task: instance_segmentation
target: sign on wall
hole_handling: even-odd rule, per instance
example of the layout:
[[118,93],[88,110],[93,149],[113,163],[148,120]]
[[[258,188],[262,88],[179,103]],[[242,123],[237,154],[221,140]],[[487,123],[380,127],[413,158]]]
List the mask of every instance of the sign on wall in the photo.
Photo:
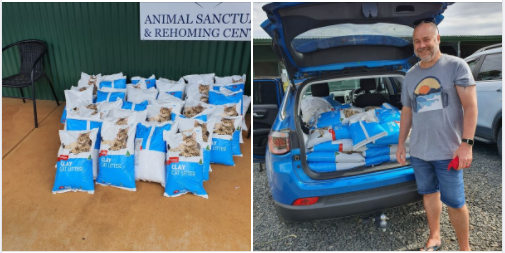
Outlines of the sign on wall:
[[229,41],[251,41],[251,24],[252,20],[250,3],[232,3],[228,2],[216,3],[205,2],[199,3],[148,3],[140,2],[140,16],[141,40],[206,40]]

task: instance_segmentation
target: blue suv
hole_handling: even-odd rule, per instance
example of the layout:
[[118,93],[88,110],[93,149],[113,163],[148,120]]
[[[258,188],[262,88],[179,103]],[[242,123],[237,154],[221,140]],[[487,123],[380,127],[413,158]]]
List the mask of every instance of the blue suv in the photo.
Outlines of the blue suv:
[[301,101],[316,96],[344,103],[351,103],[362,106],[380,105],[384,102],[401,109],[400,98],[403,78],[407,70],[417,62],[411,42],[405,38],[411,37],[415,21],[434,20],[438,25],[443,19],[442,14],[449,4],[445,3],[271,3],[262,7],[269,18],[260,25],[272,37],[272,48],[286,68],[290,83],[285,92],[279,79],[255,79],[253,85],[253,161],[265,164],[270,188],[277,211],[283,219],[290,221],[304,221],[333,218],[373,212],[418,201],[423,198],[418,194],[413,169],[409,164],[403,166],[392,160],[372,166],[360,166],[352,169],[318,172],[308,167],[306,142],[308,137],[308,128],[302,118]]

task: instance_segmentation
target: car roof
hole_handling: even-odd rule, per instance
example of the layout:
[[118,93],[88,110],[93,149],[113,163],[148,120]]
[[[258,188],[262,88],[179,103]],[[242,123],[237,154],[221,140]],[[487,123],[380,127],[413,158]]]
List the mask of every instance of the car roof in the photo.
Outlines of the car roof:
[[[492,54],[496,53],[500,53],[502,52],[502,48],[501,46],[497,48],[488,49],[487,51],[484,47],[483,49],[482,47],[483,51],[479,51],[482,49],[480,49],[475,53],[471,55],[466,58],[465,57],[465,61],[471,60],[476,58],[482,55]],[[488,46],[491,47],[496,46],[494,45],[492,46]]]

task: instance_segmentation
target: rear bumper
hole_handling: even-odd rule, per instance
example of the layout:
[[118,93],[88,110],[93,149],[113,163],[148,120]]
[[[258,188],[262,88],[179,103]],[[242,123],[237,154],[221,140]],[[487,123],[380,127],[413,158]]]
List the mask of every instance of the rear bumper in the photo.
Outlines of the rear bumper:
[[360,191],[320,197],[316,204],[308,206],[296,206],[286,205],[275,201],[276,209],[283,218],[288,221],[308,221],[343,217],[352,215],[368,213],[416,202],[422,200],[422,196],[418,194],[415,181],[408,182]]

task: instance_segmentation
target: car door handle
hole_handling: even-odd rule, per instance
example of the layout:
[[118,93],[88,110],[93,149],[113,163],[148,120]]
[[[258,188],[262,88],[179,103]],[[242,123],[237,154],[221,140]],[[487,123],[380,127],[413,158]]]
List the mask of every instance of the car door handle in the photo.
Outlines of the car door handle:
[[253,117],[260,118],[264,117],[266,115],[262,115],[255,113],[253,113]]
[[496,91],[498,92],[502,92],[502,89],[501,88]]

